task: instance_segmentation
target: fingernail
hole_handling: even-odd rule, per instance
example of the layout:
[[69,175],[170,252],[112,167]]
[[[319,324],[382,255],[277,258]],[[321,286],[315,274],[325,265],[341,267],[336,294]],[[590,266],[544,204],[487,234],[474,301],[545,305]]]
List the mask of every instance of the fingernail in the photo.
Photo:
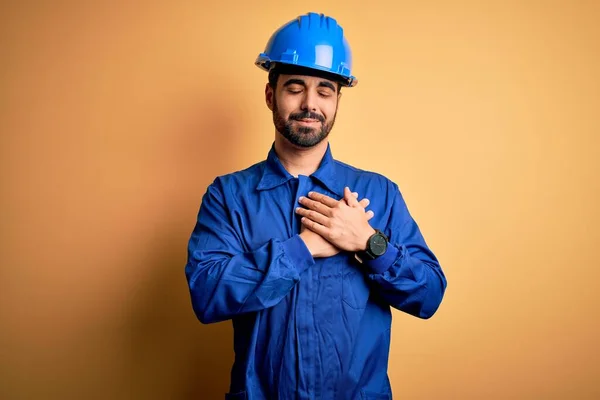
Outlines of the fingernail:
[[304,196],[300,196],[299,199],[299,201],[301,201],[305,199],[305,197]]

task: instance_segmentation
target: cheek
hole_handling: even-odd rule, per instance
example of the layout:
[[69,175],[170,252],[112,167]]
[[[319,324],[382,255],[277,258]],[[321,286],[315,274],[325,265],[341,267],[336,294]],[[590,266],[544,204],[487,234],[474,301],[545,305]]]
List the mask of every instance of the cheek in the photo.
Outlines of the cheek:
[[278,115],[281,119],[286,120],[288,119],[290,114],[286,109],[279,106],[279,103],[276,111]]
[[294,102],[291,99],[283,97],[285,98],[278,98],[277,101],[277,109],[280,115],[281,116],[286,119],[296,110]]
[[335,101],[331,101],[333,102],[328,102],[324,104],[322,110],[327,120],[332,120],[337,110],[337,102]]

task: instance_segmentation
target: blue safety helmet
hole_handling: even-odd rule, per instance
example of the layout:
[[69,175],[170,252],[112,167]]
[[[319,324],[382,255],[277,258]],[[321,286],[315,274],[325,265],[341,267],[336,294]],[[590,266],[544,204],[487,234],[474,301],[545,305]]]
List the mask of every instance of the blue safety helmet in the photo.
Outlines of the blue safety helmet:
[[255,62],[258,67],[267,71],[277,64],[293,65],[327,72],[335,75],[343,86],[351,87],[356,86],[358,82],[357,78],[351,75],[352,61],[351,50],[347,41],[343,34],[343,28],[337,24],[336,20],[323,14],[309,13],[288,22],[273,33],[268,42],[264,52],[259,54]]

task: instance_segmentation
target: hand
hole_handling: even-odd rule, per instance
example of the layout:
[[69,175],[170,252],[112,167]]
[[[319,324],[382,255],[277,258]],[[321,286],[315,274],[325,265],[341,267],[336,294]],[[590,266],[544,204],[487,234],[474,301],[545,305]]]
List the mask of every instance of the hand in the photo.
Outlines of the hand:
[[375,231],[368,222],[374,215],[372,211],[365,212],[363,204],[368,204],[368,199],[361,204],[347,186],[344,190],[344,198],[339,201],[325,195],[313,192],[309,193],[308,198],[301,197],[298,202],[309,209],[297,208],[296,212],[303,216],[302,224],[338,248],[345,251],[354,252],[365,250],[368,239]]
[[[341,250],[329,242],[317,233],[307,229],[305,224],[302,224],[300,236],[303,240],[314,258],[329,257],[337,255]],[[357,203],[364,208],[368,206],[369,200],[366,198]],[[356,198],[358,197],[358,193],[352,193],[356,203]],[[372,211],[368,218],[370,219],[373,216]]]
[[331,257],[337,255],[340,251],[340,249],[336,247],[318,234],[306,228],[306,226],[302,224],[300,236],[306,245],[310,252],[313,257],[314,258]]

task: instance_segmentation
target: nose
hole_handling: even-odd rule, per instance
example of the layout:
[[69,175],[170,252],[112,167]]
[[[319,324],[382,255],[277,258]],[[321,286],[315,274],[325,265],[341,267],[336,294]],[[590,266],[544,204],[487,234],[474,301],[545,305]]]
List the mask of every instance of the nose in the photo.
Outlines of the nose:
[[301,106],[303,111],[307,111],[316,112],[317,108],[316,103],[317,97],[316,99],[316,94],[309,90],[308,89],[305,93]]

